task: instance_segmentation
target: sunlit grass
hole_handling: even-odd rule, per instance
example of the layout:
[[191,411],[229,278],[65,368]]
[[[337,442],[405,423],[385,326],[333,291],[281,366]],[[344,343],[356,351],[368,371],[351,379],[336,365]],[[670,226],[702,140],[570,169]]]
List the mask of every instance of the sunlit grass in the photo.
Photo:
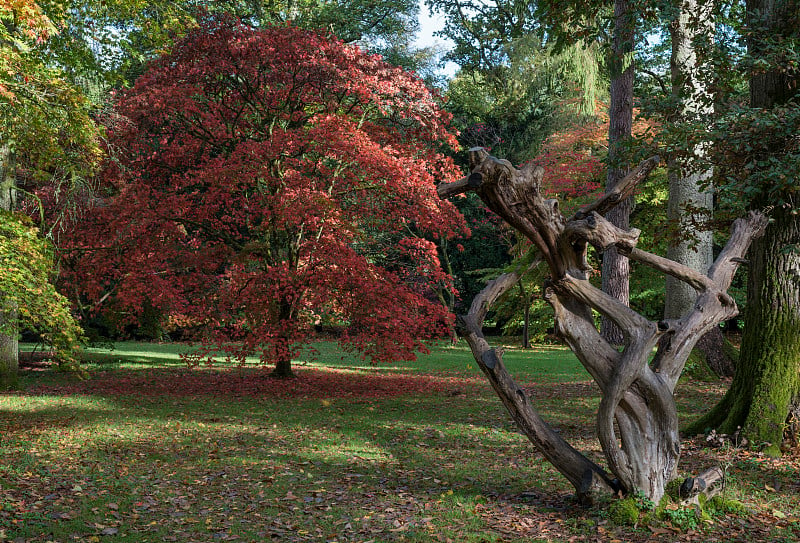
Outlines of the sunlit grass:
[[[599,528],[608,525],[601,509],[583,510],[569,500],[573,489],[518,431],[489,386],[482,381],[465,345],[442,344],[416,361],[375,367],[340,352],[332,344],[320,344],[317,360],[301,368],[349,376],[372,375],[388,380],[404,375],[433,380],[445,377],[454,384],[411,394],[397,393],[376,397],[298,396],[222,395],[200,389],[184,395],[148,394],[149,379],[136,389],[111,394],[0,394],[0,538],[25,541],[229,541],[371,541],[566,541],[575,534],[589,540],[602,536]],[[571,442],[602,463],[593,432],[599,392],[570,352],[560,347],[528,351],[508,347],[504,360],[548,421]],[[187,346],[124,343],[111,350],[92,350],[91,378],[109,380],[151,369],[154,379],[184,379],[198,370],[207,374],[242,371],[242,381],[265,378],[261,372],[223,367],[186,370],[178,355]],[[787,471],[782,492],[764,490],[761,465],[736,457],[730,468],[731,480],[728,492],[759,511],[780,510],[790,519],[776,529],[776,538],[793,537],[789,522],[796,518],[798,500]],[[680,400],[682,417],[693,416],[720,396],[723,387],[683,383],[688,400]],[[70,375],[46,371],[30,371],[22,379],[29,389],[73,381]],[[713,452],[701,452],[688,460],[706,468],[713,459]],[[620,532],[613,537],[627,541],[643,534]]]
[[[463,341],[454,346],[447,341],[430,343],[431,353],[419,353],[416,360],[376,365],[354,354],[342,350],[335,342],[320,341],[303,350],[293,362],[297,367],[326,368],[339,368],[343,370],[393,372],[449,373],[480,376],[480,372],[475,365],[468,347]],[[186,366],[183,355],[193,352],[197,348],[189,344],[171,343],[117,342],[111,347],[88,347],[83,350],[82,357],[85,366],[88,370],[123,368],[130,370],[146,369],[154,367]],[[588,375],[568,349],[558,346],[536,346],[528,351],[506,341],[498,339],[497,344],[502,344],[505,351],[504,361],[511,372],[522,377],[536,376],[537,380],[558,382],[588,379]],[[261,364],[257,355],[246,358],[246,365],[256,367]],[[228,367],[223,354],[214,357],[216,367]],[[23,350],[32,350],[35,345],[23,345]]]

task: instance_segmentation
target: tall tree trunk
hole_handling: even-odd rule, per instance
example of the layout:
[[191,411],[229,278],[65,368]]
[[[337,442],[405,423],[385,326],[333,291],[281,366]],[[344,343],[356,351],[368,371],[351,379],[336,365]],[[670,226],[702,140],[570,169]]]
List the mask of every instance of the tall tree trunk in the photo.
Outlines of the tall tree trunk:
[[[713,209],[713,200],[710,182],[713,170],[697,165],[704,152],[704,144],[699,144],[690,149],[686,149],[683,157],[669,157],[669,184],[668,217],[678,228],[679,235],[691,231],[691,237],[682,237],[671,242],[667,250],[667,257],[702,273],[706,272],[712,263],[713,253],[712,233],[706,223]],[[695,0],[676,0],[675,17],[670,25],[672,51],[671,58],[671,75],[673,99],[677,105],[676,123],[694,123],[705,118],[710,118],[714,111],[713,103],[709,94],[697,52],[697,44],[702,40],[707,42],[711,39],[714,27],[712,16],[714,3]],[[697,292],[689,285],[672,277],[666,277],[665,319],[676,319],[689,312],[695,304]]]
[[[633,60],[634,38],[635,28],[633,11],[628,0],[614,0],[614,35],[612,45],[610,66],[611,74],[609,122],[609,151],[608,155],[609,165],[606,183],[606,192],[612,191],[619,181],[625,177],[629,170],[625,158],[624,145],[631,135],[632,129],[634,70]],[[612,247],[603,253],[602,272],[602,290],[628,306],[629,300],[629,279],[630,271],[628,259],[618,254],[616,248]],[[629,229],[629,219],[634,200],[630,197],[607,212],[606,217],[613,225],[625,230]],[[601,327],[601,335],[613,344],[621,345],[623,341],[623,334],[611,319],[603,317]]]
[[[708,223],[713,211],[712,169],[702,166],[706,145],[701,143],[686,151],[683,157],[671,157],[669,161],[669,198],[667,212],[668,219],[676,226],[678,237],[667,248],[667,258],[683,264],[704,274],[713,261],[713,233]],[[707,87],[708,78],[704,73],[703,59],[697,53],[703,44],[710,44],[714,29],[713,16],[715,1],[677,0],[674,6],[674,17],[670,25],[672,53],[671,58],[671,78],[673,99],[677,106],[675,123],[698,123],[710,118],[714,112],[713,98]],[[723,346],[725,340],[719,328],[713,328],[700,340],[695,348],[701,351],[709,366],[720,376],[732,376],[734,368],[733,361],[726,355]],[[695,304],[697,293],[691,286],[671,276],[666,276],[665,319],[676,319],[690,312]],[[692,236],[683,236],[690,231]]]
[[790,208],[780,208],[773,216],[774,222],[769,225],[764,237],[754,242],[751,249],[745,326],[738,368],[730,388],[721,402],[706,416],[691,427],[690,431],[701,432],[709,428],[718,428],[721,433],[733,434],[739,429],[752,445],[766,447],[768,453],[776,455],[780,453],[784,427],[792,403],[800,394],[800,288],[796,280],[800,267],[800,254],[785,249],[800,242],[800,216],[793,214]]
[[[772,220],[764,237],[753,244],[750,260],[747,301],[741,353],[733,383],[722,401],[708,414],[689,429],[701,432],[710,426],[727,434],[741,428],[743,436],[756,446],[765,446],[767,453],[779,455],[786,420],[792,406],[800,395],[800,284],[798,277],[800,273],[800,218],[791,204],[791,195],[783,194],[784,203],[772,211]],[[748,24],[758,32],[751,32],[750,53],[755,58],[764,57],[768,64],[775,60],[768,57],[771,49],[761,44],[782,37],[797,36],[796,17],[800,4],[797,0],[747,0]],[[785,102],[797,92],[797,80],[790,79],[784,70],[754,74],[750,80],[751,107],[766,109]],[[781,198],[775,195],[755,201],[754,207],[767,205]]]
[[[17,315],[16,308],[8,304],[7,300],[0,298],[0,324],[5,324],[6,333],[0,333],[0,390],[12,388],[16,386],[18,378],[18,350]],[[0,140],[0,210],[7,211],[13,211],[15,206],[15,158],[11,142],[4,140]]]

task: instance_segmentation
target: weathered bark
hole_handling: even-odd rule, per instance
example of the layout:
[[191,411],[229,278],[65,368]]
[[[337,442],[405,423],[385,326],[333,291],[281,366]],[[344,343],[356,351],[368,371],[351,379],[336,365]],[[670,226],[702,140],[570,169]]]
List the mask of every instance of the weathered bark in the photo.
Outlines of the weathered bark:
[[[0,292],[0,324],[4,324],[5,333],[0,332],[0,390],[13,388],[17,385],[18,377],[18,361],[17,316],[16,308],[8,305]],[[14,155],[11,143],[6,140],[0,140],[0,210],[7,211],[13,211],[15,206],[15,166]]]
[[570,445],[544,421],[530,403],[530,399],[522,388],[518,386],[505,367],[502,360],[503,353],[501,349],[491,348],[482,332],[482,325],[489,308],[497,299],[514,286],[519,280],[519,275],[515,273],[507,273],[491,281],[487,285],[475,298],[467,315],[459,317],[459,331],[466,339],[477,363],[521,430],[542,453],[573,485],[580,500],[587,502],[591,501],[592,494],[600,490],[613,491],[615,487],[610,478],[603,469],[585,457]]
[[[610,91],[608,153],[609,166],[606,182],[606,191],[611,191],[629,172],[624,156],[624,145],[630,138],[632,132],[634,71],[633,58],[635,25],[633,8],[628,0],[614,0],[614,33],[612,43],[610,66]],[[611,247],[603,254],[602,271],[602,287],[604,291],[626,305],[630,302],[629,283],[630,269],[628,260],[617,254],[615,247]],[[606,214],[606,218],[614,225],[623,229],[628,229],[630,216],[633,206],[633,198],[626,198],[620,202]],[[611,319],[603,317],[601,328],[603,337],[615,344],[621,345],[624,339],[622,331],[617,328]]]
[[695,504],[700,505],[699,496],[702,495],[707,500],[718,494],[724,489],[725,479],[725,475],[723,470],[720,466],[715,466],[701,473],[694,477],[690,477],[683,481],[679,490],[679,494],[683,501],[683,505]]
[[[725,293],[751,240],[761,234],[767,221],[757,213],[736,222],[730,241],[706,275],[683,265],[635,248],[639,232],[616,227],[599,214],[628,196],[635,186],[658,162],[657,156],[641,164],[609,193],[568,219],[561,214],[557,200],[545,200],[539,192],[543,169],[530,165],[518,171],[507,162],[490,156],[480,148],[470,150],[471,175],[460,182],[438,187],[440,198],[474,189],[487,206],[533,242],[551,273],[544,295],[555,311],[555,327],[599,385],[603,394],[597,420],[598,437],[616,482],[572,448],[543,423],[524,392],[510,378],[502,365],[502,355],[488,345],[480,330],[488,305],[518,280],[514,275],[505,275],[489,285],[474,302],[468,315],[461,318],[462,329],[476,360],[514,419],[554,466],[570,480],[581,498],[600,488],[627,491],[639,490],[656,503],[662,496],[667,482],[675,475],[680,450],[677,413],[672,395],[676,382],[695,343],[704,332],[738,312],[733,299]],[[699,293],[694,310],[678,319],[652,323],[589,282],[586,274],[590,269],[586,257],[588,243],[602,252],[614,247],[621,255],[689,283]],[[620,353],[594,326],[592,309],[613,321],[624,333],[624,347]],[[647,363],[653,348],[661,337],[665,338],[651,364]]]

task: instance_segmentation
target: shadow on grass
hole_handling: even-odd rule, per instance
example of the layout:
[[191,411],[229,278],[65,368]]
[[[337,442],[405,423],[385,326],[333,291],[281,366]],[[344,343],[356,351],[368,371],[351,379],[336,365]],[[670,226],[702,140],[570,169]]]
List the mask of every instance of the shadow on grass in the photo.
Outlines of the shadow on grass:
[[[602,510],[583,510],[571,503],[571,488],[516,430],[498,400],[480,376],[366,370],[343,366],[328,368],[300,368],[301,379],[275,382],[256,369],[117,368],[98,372],[90,382],[36,377],[26,394],[0,396],[0,449],[4,457],[0,529],[13,530],[25,541],[59,540],[114,535],[116,541],[222,541],[236,538],[247,541],[435,541],[558,541],[577,540],[687,541],[698,534],[655,534],[644,528],[610,528]],[[572,373],[570,382],[550,382],[544,379],[525,385],[534,401],[568,440],[590,447],[598,390],[579,373]],[[732,518],[737,534],[762,521]],[[711,527],[707,541],[728,534],[729,525]],[[780,527],[779,537],[793,537],[792,517]],[[550,375],[562,375],[563,365],[549,364]],[[743,540],[781,540],[773,535]],[[789,504],[798,500],[780,495]]]
[[[347,535],[346,540],[400,540],[397,534],[415,534],[421,542],[435,533],[470,531],[478,538],[492,533],[475,509],[518,488],[529,489],[538,472],[547,470],[523,439],[496,422],[500,407],[484,398],[466,396],[444,405],[440,397],[346,401],[256,399],[168,397],[125,395],[111,398],[71,397],[59,407],[4,410],[5,434],[16,434],[17,443],[3,443],[9,464],[4,478],[11,489],[4,495],[18,515],[0,513],[0,528],[4,517],[31,541],[48,533],[56,538],[76,533],[86,538],[97,532],[96,525],[117,527],[136,541],[175,533],[179,540],[208,541],[221,539],[186,520],[211,518],[218,536],[244,530],[244,540],[261,540],[279,536],[286,541],[322,540],[299,537],[301,532]],[[539,491],[535,494],[560,502],[563,493]],[[231,527],[231,521],[248,521],[248,527]],[[85,408],[86,401],[99,403],[96,409]],[[295,526],[291,535],[284,525]],[[504,473],[515,465],[521,469]]]
[[[608,526],[601,510],[583,510],[571,502],[571,489],[512,426],[497,401],[489,392],[444,399],[440,396],[325,399],[117,396],[109,398],[65,397],[60,407],[24,409],[22,405],[2,415],[29,419],[10,430],[13,435],[26,436],[29,453],[22,465],[15,463],[21,450],[10,451],[5,496],[27,541],[97,535],[97,525],[117,528],[122,541],[217,541],[235,537],[245,540],[316,541],[434,541],[437,533],[458,541],[566,541],[570,538],[634,541],[690,541],[698,534],[654,534],[647,530]],[[792,536],[791,524],[769,527],[780,531],[742,541],[769,541]],[[569,417],[591,425],[593,410],[587,406],[575,408]],[[708,541],[724,534],[730,526],[709,527]],[[564,428],[565,438],[580,439],[579,432]],[[68,419],[72,426],[66,433],[64,424],[53,424],[57,418]],[[7,509],[0,513],[0,525],[12,516]],[[758,465],[742,466],[750,478]],[[583,393],[578,385],[571,393]]]

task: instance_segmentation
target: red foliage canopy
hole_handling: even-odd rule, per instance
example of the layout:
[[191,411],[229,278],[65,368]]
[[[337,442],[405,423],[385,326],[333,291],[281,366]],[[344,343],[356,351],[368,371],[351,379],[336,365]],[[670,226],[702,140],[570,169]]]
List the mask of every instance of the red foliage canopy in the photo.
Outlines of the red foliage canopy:
[[288,358],[296,346],[310,339],[314,323],[336,322],[348,324],[343,341],[377,360],[412,357],[421,340],[439,333],[450,316],[431,294],[433,288],[451,283],[441,270],[434,244],[425,238],[451,237],[466,229],[456,209],[436,196],[435,184],[459,176],[454,164],[437,150],[456,144],[437,97],[417,78],[351,46],[298,28],[279,26],[257,29],[220,19],[206,22],[148,69],[131,90],[120,94],[115,107],[126,120],[110,128],[109,143],[123,155],[106,169],[104,180],[109,195],[74,233],[74,248],[95,248],[76,261],[74,281],[83,287],[84,295],[97,301],[113,288],[116,310],[138,314],[145,303],[213,330],[215,341],[238,340],[226,349],[235,356],[261,350],[264,363]]

